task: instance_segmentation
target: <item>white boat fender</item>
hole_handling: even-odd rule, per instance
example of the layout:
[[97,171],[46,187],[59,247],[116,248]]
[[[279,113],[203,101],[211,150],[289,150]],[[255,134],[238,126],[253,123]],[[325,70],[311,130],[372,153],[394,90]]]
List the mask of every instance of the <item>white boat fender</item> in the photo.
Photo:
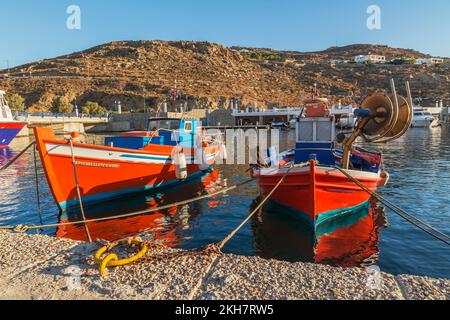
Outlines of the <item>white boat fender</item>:
[[183,180],[187,178],[188,174],[187,169],[187,164],[186,157],[181,147],[177,147],[173,149],[172,160],[175,167],[175,170],[177,179]]

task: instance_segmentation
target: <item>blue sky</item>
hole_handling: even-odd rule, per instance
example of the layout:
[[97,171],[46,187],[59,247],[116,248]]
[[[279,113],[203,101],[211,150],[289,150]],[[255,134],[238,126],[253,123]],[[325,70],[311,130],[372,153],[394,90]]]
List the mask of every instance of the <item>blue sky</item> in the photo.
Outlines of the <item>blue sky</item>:
[[[6,68],[8,59],[11,66],[70,53],[114,40],[160,39],[165,40],[206,40],[222,44],[304,51],[322,50],[335,45],[339,46],[356,43],[386,44],[394,47],[411,48],[434,55],[450,57],[450,0],[444,0],[305,0],[166,0],[131,0],[127,1],[111,0],[39,0],[1,0],[3,10],[0,21],[0,37],[2,43],[0,53],[0,69]],[[381,8],[382,30],[369,30],[366,26],[368,5],[377,4]],[[66,29],[67,7],[74,4],[81,8],[81,30],[70,30]]]

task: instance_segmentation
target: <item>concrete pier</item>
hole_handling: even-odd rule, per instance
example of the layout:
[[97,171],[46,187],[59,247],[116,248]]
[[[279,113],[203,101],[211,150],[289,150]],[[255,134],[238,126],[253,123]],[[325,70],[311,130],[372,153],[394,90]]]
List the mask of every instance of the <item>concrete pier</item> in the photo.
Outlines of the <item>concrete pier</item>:
[[[0,232],[0,299],[146,299],[259,299],[263,300],[272,299],[401,299],[448,299],[450,280],[406,275],[396,276],[385,273],[381,273],[381,283],[379,289],[372,289],[367,286],[368,274],[365,269],[354,268],[348,269],[303,263],[294,263],[225,254],[221,255],[182,251],[163,248],[151,249],[143,260],[128,266],[109,269],[110,273],[107,277],[101,278],[91,256],[100,247],[99,243],[90,244],[36,235],[17,234]],[[214,262],[208,273],[207,268]]]
[[80,117],[46,116],[42,116],[31,115],[27,116],[20,116],[16,117],[16,120],[29,124],[23,128],[18,134],[17,137],[26,137],[33,133],[31,129],[27,126],[44,126],[53,128],[56,132],[72,132],[85,133],[85,125],[89,128],[97,127],[106,128],[109,122],[109,117]]

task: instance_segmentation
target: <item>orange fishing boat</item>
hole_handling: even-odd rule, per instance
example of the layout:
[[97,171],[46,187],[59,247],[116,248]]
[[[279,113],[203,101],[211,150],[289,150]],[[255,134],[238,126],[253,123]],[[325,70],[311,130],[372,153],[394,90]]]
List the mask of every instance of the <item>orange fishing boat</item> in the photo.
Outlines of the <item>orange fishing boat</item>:
[[[127,194],[159,189],[176,185],[195,178],[210,170],[220,153],[221,143],[214,139],[205,139],[204,134],[198,121],[191,119],[179,119],[157,118],[148,120],[147,131],[127,133],[117,137],[110,137],[105,139],[105,146],[96,145],[77,142],[74,135],[69,139],[57,139],[52,129],[47,128],[35,127],[34,132],[40,156],[49,186],[56,202],[62,211],[70,207],[79,205],[79,200],[84,204],[90,204],[122,196]],[[82,198],[78,199],[77,186]]]

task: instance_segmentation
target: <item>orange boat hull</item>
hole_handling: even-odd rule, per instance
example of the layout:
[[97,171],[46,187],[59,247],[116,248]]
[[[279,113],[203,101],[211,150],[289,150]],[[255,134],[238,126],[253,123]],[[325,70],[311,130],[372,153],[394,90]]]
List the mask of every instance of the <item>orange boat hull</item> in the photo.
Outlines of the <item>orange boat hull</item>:
[[[75,157],[77,176],[83,204],[87,204],[106,200],[127,194],[157,189],[181,183],[186,180],[179,180],[176,176],[176,166],[172,163],[171,156],[174,146],[150,145],[141,150],[123,149],[84,144],[73,142],[73,153]],[[79,204],[77,193],[71,147],[69,142],[65,140],[56,140],[51,129],[45,128],[34,128],[38,149],[50,188],[56,202],[62,210]],[[187,164],[188,180],[199,177],[209,169],[195,163]],[[212,146],[204,149],[207,167],[212,165],[218,152],[218,147]]]

